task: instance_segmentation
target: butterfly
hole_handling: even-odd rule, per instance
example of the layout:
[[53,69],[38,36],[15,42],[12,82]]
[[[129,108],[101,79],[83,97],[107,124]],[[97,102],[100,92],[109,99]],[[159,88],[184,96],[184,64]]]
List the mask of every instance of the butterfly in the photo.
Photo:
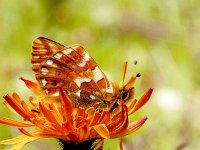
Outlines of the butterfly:
[[79,107],[84,107],[97,106],[102,108],[106,107],[112,109],[118,105],[120,101],[127,101],[133,97],[134,93],[134,86],[135,77],[131,77],[129,81],[124,86],[124,79],[126,71],[127,66],[127,62],[124,63],[121,82],[118,84],[109,81],[106,76],[99,67],[93,58],[89,56],[88,52],[80,45],[65,46],[47,38],[42,37],[38,37],[33,41],[32,50],[32,68],[35,74],[36,79],[39,83],[41,88],[45,93],[46,95],[55,97],[59,96],[58,86],[60,86],[63,90],[73,102],[74,106]]

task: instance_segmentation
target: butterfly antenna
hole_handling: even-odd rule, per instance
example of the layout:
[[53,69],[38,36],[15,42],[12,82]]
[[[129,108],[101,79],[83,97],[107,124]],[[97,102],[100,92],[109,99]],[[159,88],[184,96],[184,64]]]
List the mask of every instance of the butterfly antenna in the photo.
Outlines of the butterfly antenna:
[[123,67],[122,73],[121,80],[119,84],[119,88],[122,89],[124,85],[124,81],[127,68],[127,61],[125,61]]
[[[139,72],[136,76],[132,76],[126,84],[125,86],[124,84],[124,89],[127,91],[133,88],[134,86],[134,84],[136,80],[136,78],[140,77],[141,75]],[[137,64],[137,60],[135,60],[134,63],[135,66]]]

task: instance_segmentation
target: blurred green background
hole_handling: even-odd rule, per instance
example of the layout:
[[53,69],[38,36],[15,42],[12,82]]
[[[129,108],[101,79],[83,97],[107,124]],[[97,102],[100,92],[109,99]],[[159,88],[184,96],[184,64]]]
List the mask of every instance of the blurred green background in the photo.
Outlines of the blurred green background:
[[[85,1],[77,0],[36,0],[32,1],[22,0],[0,0],[0,96],[16,91],[26,99],[30,93],[23,83],[18,78],[22,76],[35,81],[30,62],[32,41],[39,36],[43,36],[59,42],[65,45],[69,45],[78,43],[82,44],[85,48],[96,61],[111,81],[120,82],[122,63],[127,60],[129,64],[127,78],[140,72],[143,75],[136,81],[136,97],[138,98],[150,87],[154,87],[154,92],[149,103],[136,114],[132,116],[131,121],[143,115],[147,114],[149,118],[143,127],[138,131],[124,138],[124,146],[125,150],[196,150],[200,149],[200,74],[200,0],[150,0],[146,1],[136,0],[89,0]],[[58,145],[55,139],[44,139],[27,145],[22,150],[59,150]],[[0,140],[10,138],[20,134],[16,129],[0,125]],[[113,140],[107,140],[105,144],[105,150],[119,150],[119,139]],[[1,103],[0,115],[12,118],[17,118]],[[0,146],[0,149],[6,150],[9,147]],[[133,65],[134,60],[138,60],[138,65]]]

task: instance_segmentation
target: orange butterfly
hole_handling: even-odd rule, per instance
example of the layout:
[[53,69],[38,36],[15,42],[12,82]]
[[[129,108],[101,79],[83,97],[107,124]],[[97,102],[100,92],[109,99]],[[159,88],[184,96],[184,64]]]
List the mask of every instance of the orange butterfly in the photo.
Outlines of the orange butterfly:
[[35,73],[36,78],[40,85],[47,95],[54,96],[59,96],[58,87],[59,85],[63,89],[73,102],[75,106],[80,107],[84,107],[97,106],[100,108],[104,108],[106,107],[112,110],[114,108],[122,101],[126,101],[132,98],[134,92],[133,87],[136,77],[131,77],[127,84],[124,85],[124,79],[126,71],[127,63],[126,61],[123,68],[121,83],[117,84],[109,81],[94,60],[89,55],[81,45],[64,46],[56,42],[49,39],[43,37],[39,37],[33,41],[32,50],[32,67]]

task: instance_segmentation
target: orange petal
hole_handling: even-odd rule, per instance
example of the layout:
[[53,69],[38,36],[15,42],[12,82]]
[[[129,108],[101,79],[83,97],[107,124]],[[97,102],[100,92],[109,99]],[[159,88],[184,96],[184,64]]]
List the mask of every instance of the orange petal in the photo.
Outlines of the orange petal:
[[20,122],[9,119],[8,118],[0,117],[0,124],[5,124],[10,126],[21,127],[28,127],[33,126],[33,125]]
[[32,118],[36,117],[34,113],[32,112],[33,108],[32,110],[23,100],[21,103],[21,104],[23,108],[26,112],[27,113],[32,117],[30,118]]
[[24,81],[24,82],[26,85],[34,94],[39,95],[41,92],[40,88],[37,82],[33,82],[26,79],[22,77],[19,78],[23,81]]
[[26,134],[28,136],[42,138],[61,138],[66,137],[68,133],[66,133],[55,131],[47,130],[43,131],[45,130],[41,130],[31,131],[29,132],[24,129],[19,129],[21,133],[22,132],[24,134]]
[[6,100],[4,100],[3,103],[6,107],[8,107],[11,111],[12,112],[16,115],[22,117],[10,106]]
[[103,111],[103,114],[102,112],[101,117],[98,122],[99,124],[104,123],[109,124],[110,122],[110,117],[111,115],[109,111]]
[[59,110],[58,106],[53,104],[49,104],[49,106],[52,112],[51,114],[54,116],[54,119],[55,117],[57,121],[60,126],[62,126],[62,125],[64,121],[63,120],[63,116],[62,116],[60,111]]
[[128,127],[120,132],[112,135],[111,138],[116,138],[128,135],[129,134],[140,128],[145,122],[147,120],[147,116],[144,116],[139,119],[131,123],[129,123]]
[[16,144],[24,141],[28,139],[29,137],[25,135],[21,134],[23,135],[20,135],[16,137],[9,139],[0,141],[0,146],[2,144],[3,145],[7,145]]
[[132,113],[134,108],[134,107],[137,101],[137,99],[134,99],[131,103],[128,108],[128,109],[129,114],[128,112],[129,116],[131,111]]
[[31,134],[23,128],[18,128],[19,131],[25,135],[30,136],[28,137],[33,137],[33,135]]
[[112,128],[109,128],[110,133],[111,135],[119,133],[125,128],[128,126],[128,114],[126,105],[123,103],[122,102],[122,107],[120,122],[119,122],[116,124],[111,124]]
[[79,106],[77,113],[77,117],[87,118],[85,117],[87,117],[85,111],[85,109],[80,107]]
[[108,129],[105,124],[101,124],[93,126],[94,130],[103,138],[107,139],[110,138],[110,134]]
[[64,114],[66,114],[67,121],[71,123],[72,125],[73,120],[72,122],[73,118],[72,120],[73,105],[72,102],[68,96],[66,95],[61,87],[58,87],[59,91],[59,92],[61,96],[60,96],[63,103],[65,113],[64,111]]
[[56,119],[54,115],[53,115],[51,110],[49,109],[48,108],[44,103],[40,102],[39,105],[41,111],[44,115],[47,120],[48,120],[55,129],[60,129],[61,127],[58,122],[57,117]]
[[[95,109],[93,107],[90,107],[85,110],[85,111],[87,115],[87,120],[93,120],[92,119],[94,115],[95,111]],[[92,121],[90,121],[90,122],[91,122]]]
[[125,112],[127,115],[127,108],[125,104],[123,102],[121,107],[117,107],[120,108],[120,112],[119,110],[117,115],[117,113],[113,116],[111,118],[111,126],[113,127],[120,126],[120,122],[121,124],[125,118],[124,119]]
[[19,143],[11,148],[10,150],[19,150],[25,145],[28,143],[32,142],[40,138],[30,137],[28,138],[24,141],[20,143]]
[[77,111],[77,113],[75,117],[76,124],[76,128],[79,128],[87,124],[89,124],[88,120],[86,120],[87,116],[85,112],[85,110],[86,109],[82,108],[79,107]]
[[[19,104],[19,102],[14,102],[17,100],[15,98],[19,97],[18,96],[15,92],[13,95],[14,97],[12,98],[8,95],[4,96],[4,98],[9,105],[20,115],[26,120],[29,120],[30,116],[31,118],[30,114],[27,114],[27,112],[23,110],[23,109]],[[21,101],[20,102],[21,104]]]
[[143,106],[149,99],[153,91],[153,88],[149,88],[147,92],[142,96],[136,105],[132,113],[131,111],[130,114],[134,113],[135,112]]
[[89,123],[87,122],[89,121],[85,120],[87,119],[80,116],[77,116],[75,122],[76,122],[75,127],[78,128],[79,128]]
[[79,137],[79,141],[84,141],[89,137],[89,133],[90,134],[88,125],[86,125],[82,126],[79,130],[79,135],[78,133]]
[[62,139],[64,135],[65,137],[67,134],[62,132],[62,133],[55,132],[51,131],[47,131],[48,133],[43,132],[39,130],[35,131],[31,131],[29,132],[23,128],[18,128],[19,131],[25,135],[29,137],[33,137],[44,138],[54,137],[57,138],[61,137]]
[[31,95],[29,98],[30,103],[34,106],[33,107],[37,108],[38,106],[38,102],[35,100],[34,99]]
[[90,122],[90,126],[92,126],[96,125],[99,120],[101,116],[102,115],[98,112],[95,112],[93,115],[93,117]]

